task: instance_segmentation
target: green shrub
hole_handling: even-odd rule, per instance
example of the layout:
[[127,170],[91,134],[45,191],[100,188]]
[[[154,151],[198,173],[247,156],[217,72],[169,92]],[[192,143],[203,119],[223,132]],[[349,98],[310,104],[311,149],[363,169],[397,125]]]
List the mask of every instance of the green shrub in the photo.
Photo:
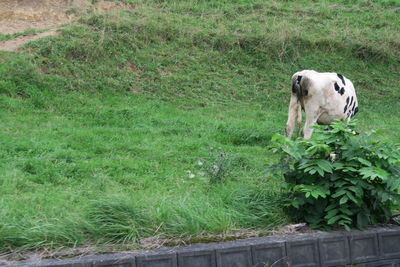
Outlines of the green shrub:
[[357,134],[354,130],[355,123],[334,122],[330,131],[324,131],[321,126],[315,126],[316,130],[312,138],[308,140],[303,139],[291,140],[279,135],[273,136],[273,151],[282,155],[282,159],[278,165],[285,178],[289,195],[287,206],[289,214],[298,220],[306,221],[311,227],[316,228],[328,229],[334,227],[344,227],[347,231],[352,227],[362,228],[368,225],[379,223],[385,223],[389,221],[396,206],[400,200],[400,146],[388,143],[381,143],[376,137],[376,132]]

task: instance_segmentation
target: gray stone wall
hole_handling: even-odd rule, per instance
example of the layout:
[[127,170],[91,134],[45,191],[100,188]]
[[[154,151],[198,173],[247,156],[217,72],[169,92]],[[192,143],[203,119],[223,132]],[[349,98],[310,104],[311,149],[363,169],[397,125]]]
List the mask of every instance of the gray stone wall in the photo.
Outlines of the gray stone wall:
[[163,248],[153,251],[138,251],[114,254],[89,256],[63,260],[45,260],[38,263],[24,262],[13,266],[80,267],[196,267],[259,267],[263,266],[286,267],[344,266],[377,267],[400,267],[400,227],[392,227],[376,228],[363,231],[339,232],[304,234],[281,236],[272,236],[239,240],[230,242],[201,244],[196,244],[180,247]]

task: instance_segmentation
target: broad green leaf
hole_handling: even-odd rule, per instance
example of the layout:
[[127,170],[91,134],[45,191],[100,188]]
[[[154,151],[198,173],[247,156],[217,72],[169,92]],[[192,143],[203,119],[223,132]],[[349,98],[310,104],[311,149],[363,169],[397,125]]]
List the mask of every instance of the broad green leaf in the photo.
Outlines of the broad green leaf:
[[320,168],[326,172],[331,173],[332,173],[332,165],[329,161],[325,160],[319,160],[318,159],[317,164]]
[[344,164],[342,163],[336,162],[332,164],[332,167],[335,169],[339,170],[343,168],[344,166]]
[[340,200],[339,204],[341,205],[346,203],[347,202],[349,198],[345,195],[346,196],[343,196]]
[[399,179],[400,177],[396,178],[398,179],[392,179],[388,180],[388,184],[391,190],[393,191],[400,190],[400,179]]
[[290,156],[297,160],[299,160],[301,157],[300,153],[299,153],[288,147],[282,147],[282,150],[288,154]]
[[343,226],[344,227],[346,231],[350,231],[351,229],[349,225],[350,225],[352,221],[350,220],[351,221],[345,220],[340,220],[338,224]]
[[312,193],[311,191],[311,196],[312,194],[313,198],[318,199],[319,195],[320,197],[319,192],[315,191],[313,191]]
[[330,192],[329,190],[321,186],[307,185],[296,185],[294,188],[294,190],[299,191],[305,193],[306,198],[308,198],[311,196],[316,199],[321,196],[323,198],[325,198],[327,194],[331,193]]
[[[314,166],[312,166],[304,168],[304,172],[309,172],[310,170],[314,170]],[[301,170],[301,167],[300,168]]]
[[364,194],[364,192],[360,187],[354,186],[350,186],[346,188],[352,191],[356,194],[356,196],[361,198]]
[[335,203],[336,204],[332,204],[326,207],[325,211],[329,211],[333,209],[337,208],[337,204]]
[[333,217],[338,214],[339,210],[337,209],[333,209],[331,210],[330,210],[324,218],[327,219],[329,219]]
[[301,203],[298,202],[298,201],[294,201],[290,204],[295,208],[298,209]]
[[347,224],[345,224],[343,225],[346,231],[351,231],[351,229],[349,225]]
[[389,177],[389,175],[387,171],[381,168],[374,168],[376,173],[377,173],[378,177],[379,177],[383,180],[387,180]]
[[373,166],[372,165],[371,162],[370,162],[367,160],[359,157],[357,158],[356,158],[359,162],[369,167]]
[[340,190],[331,196],[334,198],[336,198],[344,194],[346,194],[347,191],[343,189]]
[[341,220],[341,215],[336,215],[338,216],[335,216],[328,220],[327,224],[331,225],[332,224],[333,224],[339,220],[340,218]]
[[324,144],[314,144],[305,151],[311,155],[313,155],[319,152],[324,152],[328,154],[330,153],[331,149],[328,145]]
[[381,201],[386,202],[384,201],[391,200],[391,195],[385,192],[382,192],[379,194],[381,198]]
[[342,214],[342,216],[341,214],[342,218],[348,220],[350,223],[352,220],[352,219],[346,215]]
[[326,197],[326,193],[322,191],[315,191],[311,192],[311,194],[315,199],[319,199],[318,198],[320,195],[323,199],[324,198]]
[[349,171],[354,172],[358,172],[358,170],[356,168],[347,166],[343,168],[343,172],[351,172]]
[[346,196],[356,204],[358,205],[359,204],[359,200],[356,199],[351,192],[347,191],[346,194]]
[[337,181],[339,182],[334,182],[335,187],[340,188],[347,184],[347,181]]
[[353,215],[353,214],[349,209],[345,208],[339,208],[339,210],[343,213],[347,215]]
[[389,176],[389,174],[384,170],[380,168],[376,167],[364,167],[359,170],[359,173],[364,177],[362,178],[367,178],[371,180],[375,180],[377,178],[381,178],[382,180],[386,180]]

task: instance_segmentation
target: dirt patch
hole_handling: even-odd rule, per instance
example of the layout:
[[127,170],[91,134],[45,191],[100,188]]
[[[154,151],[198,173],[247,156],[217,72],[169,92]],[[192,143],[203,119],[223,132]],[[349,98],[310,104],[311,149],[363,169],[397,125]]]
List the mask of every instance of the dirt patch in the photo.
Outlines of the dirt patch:
[[4,34],[10,34],[23,31],[27,29],[41,29],[51,27],[71,21],[74,18],[74,14],[66,12],[68,10],[73,10],[73,8],[86,8],[89,2],[82,0],[35,0],[2,0],[0,3],[0,32]]
[[29,36],[23,36],[17,37],[11,40],[5,41],[1,43],[0,44],[0,50],[7,51],[14,51],[18,49],[19,47],[28,42],[31,41],[44,37],[48,36],[57,35],[58,33],[54,30],[50,30],[48,31]]
[[42,37],[56,34],[56,30],[61,24],[70,23],[82,16],[90,14],[97,14],[115,12],[122,9],[132,9],[132,6],[122,3],[102,0],[92,4],[91,0],[0,0],[0,33],[5,34],[12,34],[22,32],[28,29],[41,30],[48,29],[48,31],[28,36],[21,36],[9,41],[4,41],[0,43],[0,50],[13,51],[25,43]]
[[125,68],[136,74],[141,74],[142,72],[142,70],[141,70],[135,65],[130,62],[127,63]]

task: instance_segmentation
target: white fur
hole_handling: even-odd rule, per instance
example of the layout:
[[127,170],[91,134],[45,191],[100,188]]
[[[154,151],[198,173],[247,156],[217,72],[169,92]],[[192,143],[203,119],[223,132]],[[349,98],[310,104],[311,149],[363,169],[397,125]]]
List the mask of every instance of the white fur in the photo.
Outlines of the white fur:
[[[313,129],[310,127],[316,123],[327,125],[331,124],[336,119],[342,120],[349,119],[354,115],[354,108],[358,106],[358,102],[352,82],[348,79],[344,77],[345,85],[339,77],[337,73],[320,73],[313,70],[305,70],[295,73],[292,77],[292,81],[295,82],[298,76],[302,76],[301,81],[297,85],[302,87],[303,92],[307,91],[307,95],[297,94],[292,91],[290,102],[287,122],[285,132],[286,136],[291,137],[296,124],[300,129],[301,119],[301,110],[305,110],[306,122],[302,131],[303,137],[307,139],[311,137]],[[342,94],[335,90],[335,83],[344,88],[344,93]],[[350,102],[351,97],[353,97],[353,101]],[[344,110],[347,104],[346,113]],[[349,98],[348,102],[345,101]]]

